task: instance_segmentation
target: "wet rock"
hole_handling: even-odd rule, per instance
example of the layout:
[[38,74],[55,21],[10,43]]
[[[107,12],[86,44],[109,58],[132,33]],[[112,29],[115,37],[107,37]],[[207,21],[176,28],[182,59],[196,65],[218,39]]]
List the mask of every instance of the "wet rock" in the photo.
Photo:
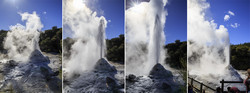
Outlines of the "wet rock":
[[106,83],[108,88],[115,89],[117,86],[116,82],[113,78],[109,77],[106,77]]
[[136,82],[137,80],[136,81],[136,76],[132,74],[128,74],[130,75],[126,76],[126,80],[132,82]]
[[53,75],[56,72],[53,72],[51,68],[48,65],[49,61],[48,58],[43,55],[42,54],[40,51],[37,50],[32,53],[32,54],[29,62],[22,62],[18,63],[12,60],[8,61],[5,65],[3,70],[4,72],[4,79],[1,85],[0,90],[7,88],[8,88],[8,84],[11,84],[15,92],[26,93],[35,93],[39,92],[46,93],[60,93],[61,87],[61,80],[57,78],[57,77]]
[[99,59],[94,68],[94,71],[99,72],[105,72],[103,73],[107,72],[109,73],[112,72],[117,72],[117,69],[116,71],[115,67],[108,63],[108,61],[103,58],[102,58],[100,59]]
[[164,78],[173,77],[173,76],[172,72],[169,71],[164,68],[161,64],[157,63],[152,69],[153,70],[151,70],[149,75],[151,76],[149,77],[156,78]]
[[80,75],[79,77],[67,79],[67,82],[63,84],[67,84],[68,85],[64,85],[64,91],[67,93],[122,93],[122,88],[118,81],[115,77],[115,75],[117,72],[116,68],[110,64],[106,60],[102,58],[103,59],[98,60],[97,64],[95,65],[93,70],[91,71],[87,71],[81,74]]
[[160,64],[156,64],[152,69],[149,74],[148,76],[137,76],[130,74],[127,76],[126,77],[127,82],[126,85],[126,92],[129,93],[145,93],[143,92],[152,93],[179,93],[180,91],[180,83],[174,81],[172,72],[171,72],[167,70]]

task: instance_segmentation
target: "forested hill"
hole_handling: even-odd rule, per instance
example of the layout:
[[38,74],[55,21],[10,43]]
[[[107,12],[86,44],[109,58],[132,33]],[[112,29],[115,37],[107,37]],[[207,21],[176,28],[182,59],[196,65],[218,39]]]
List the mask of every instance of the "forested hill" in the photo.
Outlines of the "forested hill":
[[166,55],[168,55],[168,56],[165,60],[166,63],[170,65],[170,67],[178,69],[183,69],[183,70],[187,69],[187,42],[185,41],[181,42],[180,40],[176,40],[174,43],[170,43],[166,45],[165,46],[166,51],[167,49]]
[[[62,28],[58,28],[55,26],[51,28],[51,29],[43,31],[41,31],[39,44],[41,51],[46,52],[48,52],[61,53],[62,49],[61,50],[62,44]],[[2,53],[7,51],[5,50],[4,49],[4,44],[3,46],[4,40],[4,39],[6,36],[8,31],[2,30],[0,30],[0,52]]]
[[62,28],[58,28],[55,26],[53,27],[51,28],[53,29],[46,30],[42,32],[41,31],[39,44],[41,51],[46,52],[50,52],[61,53],[62,51]]
[[3,52],[4,52],[4,46],[3,45],[4,39],[6,36],[8,31],[2,30],[0,30],[0,53]]
[[230,53],[231,57],[230,55],[230,62],[232,66],[236,69],[241,70],[245,70],[249,68],[250,68],[250,43],[245,43],[243,44],[231,45],[230,50],[231,50]]

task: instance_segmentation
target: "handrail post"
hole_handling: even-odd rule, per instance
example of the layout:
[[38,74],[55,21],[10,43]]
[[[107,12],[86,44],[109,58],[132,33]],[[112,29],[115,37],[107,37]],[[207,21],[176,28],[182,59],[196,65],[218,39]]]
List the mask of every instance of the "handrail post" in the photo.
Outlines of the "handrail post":
[[193,88],[193,78],[191,78],[191,85]]
[[222,79],[221,83],[221,87],[223,93],[224,91],[224,79]]
[[203,91],[202,87],[203,89],[203,83],[201,81],[200,88],[200,93],[204,92]]

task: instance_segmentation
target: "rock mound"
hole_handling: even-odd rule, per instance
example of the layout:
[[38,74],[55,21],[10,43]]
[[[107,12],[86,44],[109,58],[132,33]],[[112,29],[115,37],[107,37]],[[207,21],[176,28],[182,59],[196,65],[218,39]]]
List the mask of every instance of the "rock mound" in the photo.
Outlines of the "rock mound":
[[10,60],[3,64],[4,66],[3,71],[4,79],[1,83],[0,90],[3,90],[10,87],[12,88],[7,90],[13,90],[14,92],[23,93],[35,93],[39,92],[48,93],[60,93],[61,91],[61,80],[57,78],[58,73],[57,72],[53,72],[49,66],[48,67],[49,59],[43,55],[42,54],[39,50],[37,50],[33,52],[30,57],[30,61],[26,63],[27,62],[17,62],[13,60]]
[[68,82],[63,84],[67,84],[64,87],[64,92],[69,93],[107,93],[123,93],[123,87],[122,85],[118,83],[118,81],[115,77],[115,75],[117,72],[116,68],[110,64],[109,63],[108,61],[103,58],[99,60],[98,61],[94,67],[95,68],[91,71],[88,71],[83,73],[77,77],[76,78],[72,78],[69,80],[64,80],[65,83],[65,81]]
[[180,87],[179,83],[174,81],[173,77],[172,72],[171,72],[167,70],[160,64],[156,64],[152,69],[150,72],[149,76],[136,76],[132,74],[130,74],[127,76],[126,77],[126,92],[129,93],[145,93],[143,92],[152,93],[167,93],[180,92]]
[[100,59],[99,59],[95,65],[94,70],[94,71],[103,72],[112,73],[112,72],[116,73],[117,71],[115,67],[110,64],[109,64],[107,60],[103,58],[102,58]]
[[165,69],[161,64],[157,63],[152,69],[153,70],[151,70],[149,75],[150,75],[156,78],[166,78],[173,77],[172,72]]

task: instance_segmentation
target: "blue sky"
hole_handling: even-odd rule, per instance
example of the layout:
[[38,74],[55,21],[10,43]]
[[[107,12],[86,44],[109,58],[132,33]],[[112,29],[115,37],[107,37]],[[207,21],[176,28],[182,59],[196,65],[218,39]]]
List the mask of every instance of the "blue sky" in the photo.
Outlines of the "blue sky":
[[[100,16],[104,16],[107,21],[109,21],[107,25],[106,31],[106,35],[107,39],[116,38],[114,37],[119,37],[120,34],[124,34],[124,0],[88,0],[89,2],[87,4],[88,8],[89,8],[93,11],[97,12],[97,16],[100,17]],[[67,33],[64,33],[63,38],[70,37]]]
[[[210,4],[210,8],[207,12],[209,17],[213,18],[218,25],[224,25],[228,30],[231,44],[241,44],[246,42],[250,42],[250,0],[207,0]],[[228,11],[232,11],[235,15],[234,16],[230,15],[230,19],[228,21],[224,21],[224,17],[227,13],[228,15]],[[229,25],[236,23],[241,24],[236,28],[234,28]]]
[[[174,43],[176,40],[185,41],[187,40],[187,0],[168,0],[168,4],[165,7],[166,11],[168,12],[168,16],[166,16],[166,20],[165,24],[164,31],[166,38],[165,44]],[[127,9],[131,7],[131,2],[138,2],[136,3],[144,2],[148,2],[151,0],[127,0],[126,4],[127,8],[126,6]]]
[[187,39],[187,0],[168,0],[168,3],[165,8],[167,10],[168,14],[167,18],[166,16],[166,21],[164,30],[166,38],[166,44],[175,42],[175,40],[186,41]]
[[20,24],[25,25],[25,23],[21,21],[21,16],[17,13],[20,12],[25,12],[32,13],[34,10],[38,14],[41,19],[41,21],[44,26],[43,30],[51,29],[53,26],[62,27],[62,0],[0,0],[0,29],[7,30],[9,30],[9,26],[14,25],[18,24],[16,23],[22,23]]

